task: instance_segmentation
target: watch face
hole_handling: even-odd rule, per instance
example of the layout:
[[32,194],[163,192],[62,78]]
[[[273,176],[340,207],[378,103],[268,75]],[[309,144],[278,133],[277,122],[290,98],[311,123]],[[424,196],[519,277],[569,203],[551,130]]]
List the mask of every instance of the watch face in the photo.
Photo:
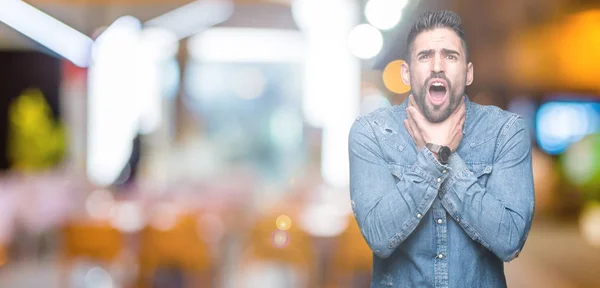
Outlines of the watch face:
[[451,154],[451,151],[449,147],[445,146],[443,146],[440,150],[439,154],[440,160],[444,162],[444,163],[448,162],[449,158]]

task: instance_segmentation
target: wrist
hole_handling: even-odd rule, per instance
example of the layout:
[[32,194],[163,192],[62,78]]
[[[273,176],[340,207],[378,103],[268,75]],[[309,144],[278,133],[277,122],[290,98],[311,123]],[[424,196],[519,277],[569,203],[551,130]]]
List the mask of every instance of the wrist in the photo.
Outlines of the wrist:
[[442,164],[447,164],[451,155],[452,152],[448,146],[439,145],[434,143],[426,143],[426,147],[430,150],[436,159]]

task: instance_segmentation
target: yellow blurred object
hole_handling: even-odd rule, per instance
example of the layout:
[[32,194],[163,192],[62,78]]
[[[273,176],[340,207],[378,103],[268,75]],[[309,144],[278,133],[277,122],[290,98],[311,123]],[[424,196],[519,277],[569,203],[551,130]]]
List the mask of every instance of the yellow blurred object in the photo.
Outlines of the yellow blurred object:
[[581,233],[583,237],[591,246],[596,247],[600,247],[600,202],[589,202],[585,204],[585,205],[581,213],[579,224]]
[[90,258],[105,262],[109,262],[115,260],[123,250],[124,246],[124,241],[120,232],[107,222],[89,222],[77,223],[73,222],[66,225],[62,230],[62,253],[65,260],[70,261],[76,258]]
[[120,232],[107,222],[71,222],[61,229],[62,246],[61,249],[61,263],[59,280],[60,284],[59,287],[68,287],[68,279],[73,263],[78,260],[83,259],[91,260],[105,266],[107,266],[118,261],[118,258],[124,250],[124,240]]
[[148,224],[141,233],[139,257],[140,265],[140,280],[143,282],[148,282],[158,267],[177,267],[192,273],[205,272],[212,268],[210,250],[206,242],[200,237],[197,216],[192,213],[178,214],[175,224],[169,229],[161,229]]
[[278,229],[273,223],[274,216],[268,216],[260,220],[253,228],[251,232],[251,245],[254,255],[261,259],[266,259],[277,260],[304,266],[310,265],[314,259],[314,250],[311,245],[309,236],[295,225],[290,226],[288,230],[284,232],[286,235],[287,245],[279,245],[276,238]]
[[346,283],[339,282],[350,280],[350,282],[359,277],[369,277],[365,280],[370,280],[371,276],[373,255],[371,250],[365,241],[360,231],[360,229],[352,214],[348,222],[349,224],[347,228],[340,236],[335,239],[336,244],[334,245],[335,249],[332,253],[331,261],[329,266],[331,270],[328,274],[328,282],[330,287],[348,287]]
[[412,88],[409,86],[404,84],[401,77],[401,67],[404,62],[403,60],[396,60],[387,64],[382,74],[383,82],[386,88],[392,92],[400,94],[409,92]]
[[276,227],[280,230],[285,231],[289,229],[292,224],[291,218],[289,216],[285,215],[280,215],[276,220]]
[[351,216],[348,227],[338,238],[336,248],[333,259],[336,268],[337,267],[344,272],[371,271],[372,267],[372,251],[365,241],[360,231],[360,229],[355,219]]
[[[245,267],[252,267],[253,263],[264,263],[273,262],[278,263],[283,266],[293,267],[293,270],[300,275],[306,275],[307,287],[315,287],[317,276],[317,267],[316,252],[312,244],[310,236],[296,225],[290,225],[286,231],[282,231],[273,223],[273,219],[275,219],[284,213],[270,213],[261,217],[254,225],[251,229],[248,242],[244,245],[246,249],[246,254],[242,261]],[[294,214],[287,212],[288,217],[293,217]]]
[[62,159],[65,148],[65,133],[62,125],[53,119],[52,113],[42,93],[39,89],[27,89],[10,105],[9,116],[10,121],[8,143],[8,156],[11,161],[14,168],[23,171],[33,171],[43,169],[56,164]]
[[554,54],[558,63],[559,79],[569,87],[584,89],[587,88],[596,89],[600,89],[600,83],[598,80],[598,67],[600,64],[600,10],[590,10],[572,16],[568,18],[564,25],[559,26],[553,33],[555,45],[548,45],[548,47],[554,48]]
[[588,10],[545,25],[532,28],[512,37],[507,43],[506,55],[507,71],[511,71],[509,78],[518,88],[544,90],[600,90],[600,83],[597,78],[597,68],[600,64],[600,10]]
[[8,261],[6,253],[6,247],[4,245],[0,245],[0,267],[4,266]]

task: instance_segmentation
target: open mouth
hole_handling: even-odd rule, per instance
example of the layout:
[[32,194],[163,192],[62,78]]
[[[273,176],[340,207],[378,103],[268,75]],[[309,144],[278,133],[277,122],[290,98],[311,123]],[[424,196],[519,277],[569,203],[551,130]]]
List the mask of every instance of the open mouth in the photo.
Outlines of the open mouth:
[[430,84],[428,90],[429,100],[435,105],[439,105],[443,104],[446,100],[447,92],[447,84],[445,80],[439,79],[435,79],[430,82]]

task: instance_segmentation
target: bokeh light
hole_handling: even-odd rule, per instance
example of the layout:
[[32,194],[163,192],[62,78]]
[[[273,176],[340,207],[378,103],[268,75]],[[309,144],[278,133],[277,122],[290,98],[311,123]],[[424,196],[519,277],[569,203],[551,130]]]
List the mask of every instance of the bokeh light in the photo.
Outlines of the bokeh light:
[[380,90],[376,88],[369,88],[363,93],[365,94],[361,102],[360,107],[360,114],[365,115],[369,113],[378,109],[387,107],[392,106],[388,98],[386,98]]
[[167,231],[171,229],[176,225],[178,217],[179,211],[180,210],[178,206],[174,204],[168,203],[158,203],[154,208],[152,212],[151,219],[149,224],[154,228],[161,231]]
[[583,236],[586,241],[591,245],[595,247],[600,247],[600,203],[596,202],[592,202],[587,204],[582,211],[580,221],[580,229]]
[[410,86],[403,83],[401,76],[401,70],[402,64],[406,61],[402,60],[396,60],[387,64],[382,74],[383,82],[386,88],[392,92],[400,94],[409,92],[412,88]]
[[114,287],[113,284],[113,280],[111,276],[107,271],[100,267],[94,267],[87,272],[85,276],[85,288],[110,288]]
[[273,246],[280,249],[286,248],[289,245],[290,241],[290,236],[288,232],[287,231],[275,230],[271,235],[271,241]]
[[562,167],[566,178],[572,183],[586,192],[596,192],[600,186],[600,134],[594,134],[585,137],[579,141],[570,146],[568,150],[561,156]]
[[536,119],[537,138],[540,148],[549,154],[560,154],[571,144],[579,140],[584,136],[598,131],[600,121],[600,104],[595,103],[557,102],[549,102],[544,104],[539,108]]
[[113,215],[114,211],[114,199],[111,193],[106,190],[100,189],[94,191],[87,197],[86,202],[86,209],[90,217],[95,219],[102,220],[107,220]]
[[297,222],[301,229],[310,235],[317,237],[335,237],[340,235],[348,226],[348,217],[352,212],[348,199],[344,194],[339,191],[334,189],[330,190],[326,187],[321,187],[320,192],[318,192],[316,198],[305,205],[301,214]]
[[356,26],[350,33],[348,39],[348,43],[349,49],[353,55],[359,58],[364,59],[369,59],[374,57],[381,51],[383,44],[383,37],[380,31],[374,27],[370,25],[366,24],[362,24]]
[[276,221],[276,225],[279,230],[286,231],[291,227],[292,223],[291,219],[289,216],[285,215],[281,215],[277,217]]
[[370,0],[365,7],[365,15],[370,24],[377,28],[382,30],[386,30],[390,29],[394,27],[400,22],[402,14],[402,10],[406,5],[408,0]]
[[115,212],[110,220],[112,226],[126,233],[132,233],[141,230],[144,225],[144,221],[142,216],[141,205],[140,203],[132,201],[125,201],[116,204]]

